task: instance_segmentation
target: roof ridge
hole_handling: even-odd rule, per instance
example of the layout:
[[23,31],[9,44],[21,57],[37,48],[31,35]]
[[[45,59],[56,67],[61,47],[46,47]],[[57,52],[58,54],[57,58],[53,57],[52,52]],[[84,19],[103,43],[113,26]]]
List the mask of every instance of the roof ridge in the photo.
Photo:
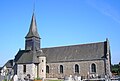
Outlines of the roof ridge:
[[72,45],[60,46],[51,47],[41,48],[44,49],[51,49],[49,48],[53,49],[51,48],[57,48],[68,47],[77,46],[88,45],[95,44],[104,43],[106,41],[101,42],[103,41],[99,42],[95,42],[83,44],[78,44]]

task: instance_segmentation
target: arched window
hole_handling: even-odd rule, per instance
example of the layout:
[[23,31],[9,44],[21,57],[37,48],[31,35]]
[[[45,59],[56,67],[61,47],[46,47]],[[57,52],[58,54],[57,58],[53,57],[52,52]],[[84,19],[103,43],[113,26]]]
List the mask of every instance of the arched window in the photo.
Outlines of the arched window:
[[49,66],[47,64],[46,69],[46,73],[49,73]]
[[77,64],[75,64],[75,73],[79,73],[79,65]]
[[63,65],[60,65],[60,73],[63,73]]
[[91,66],[91,72],[96,73],[96,65],[93,63]]

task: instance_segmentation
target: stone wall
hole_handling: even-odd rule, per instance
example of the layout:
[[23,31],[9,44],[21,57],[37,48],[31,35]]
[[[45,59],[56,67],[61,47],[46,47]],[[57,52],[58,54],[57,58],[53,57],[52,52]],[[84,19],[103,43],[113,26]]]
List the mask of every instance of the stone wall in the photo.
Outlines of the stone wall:
[[0,81],[3,81],[5,77],[1,75],[0,76]]
[[46,57],[42,56],[43,57],[39,57],[39,63],[40,61],[39,66],[39,77],[42,78],[46,78]]
[[25,63],[26,67],[26,72],[23,72],[23,66],[24,64],[19,64],[18,65],[17,72],[18,78],[19,78],[23,80],[24,80],[25,76],[27,76],[27,74],[30,74],[31,79],[33,79],[37,77],[37,68],[35,64],[26,64]]
[[[99,75],[104,75],[105,71],[104,62],[104,60],[96,60],[92,61],[87,61],[73,62],[68,62],[54,63],[47,63],[47,64],[49,67],[49,73],[47,73],[47,78],[54,78],[58,77],[59,78],[63,78],[64,76],[75,75],[76,75],[75,71],[75,65],[76,63],[79,67],[79,74],[77,74],[77,75],[87,77],[88,74],[92,74],[91,71],[91,65],[93,62],[96,66],[96,74]],[[63,65],[63,73],[60,73],[60,65]]]

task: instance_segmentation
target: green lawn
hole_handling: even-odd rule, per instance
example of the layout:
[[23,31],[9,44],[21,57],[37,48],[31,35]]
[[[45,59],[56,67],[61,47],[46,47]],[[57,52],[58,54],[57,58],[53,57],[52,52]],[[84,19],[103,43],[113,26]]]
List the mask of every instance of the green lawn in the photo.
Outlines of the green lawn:
[[48,80],[51,81],[63,81],[61,80]]

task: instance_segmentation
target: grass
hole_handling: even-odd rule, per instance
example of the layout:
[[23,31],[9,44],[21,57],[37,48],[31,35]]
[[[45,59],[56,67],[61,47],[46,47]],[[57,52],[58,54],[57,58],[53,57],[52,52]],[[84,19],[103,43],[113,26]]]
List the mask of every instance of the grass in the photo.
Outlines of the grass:
[[51,81],[63,81],[61,80],[48,80]]

